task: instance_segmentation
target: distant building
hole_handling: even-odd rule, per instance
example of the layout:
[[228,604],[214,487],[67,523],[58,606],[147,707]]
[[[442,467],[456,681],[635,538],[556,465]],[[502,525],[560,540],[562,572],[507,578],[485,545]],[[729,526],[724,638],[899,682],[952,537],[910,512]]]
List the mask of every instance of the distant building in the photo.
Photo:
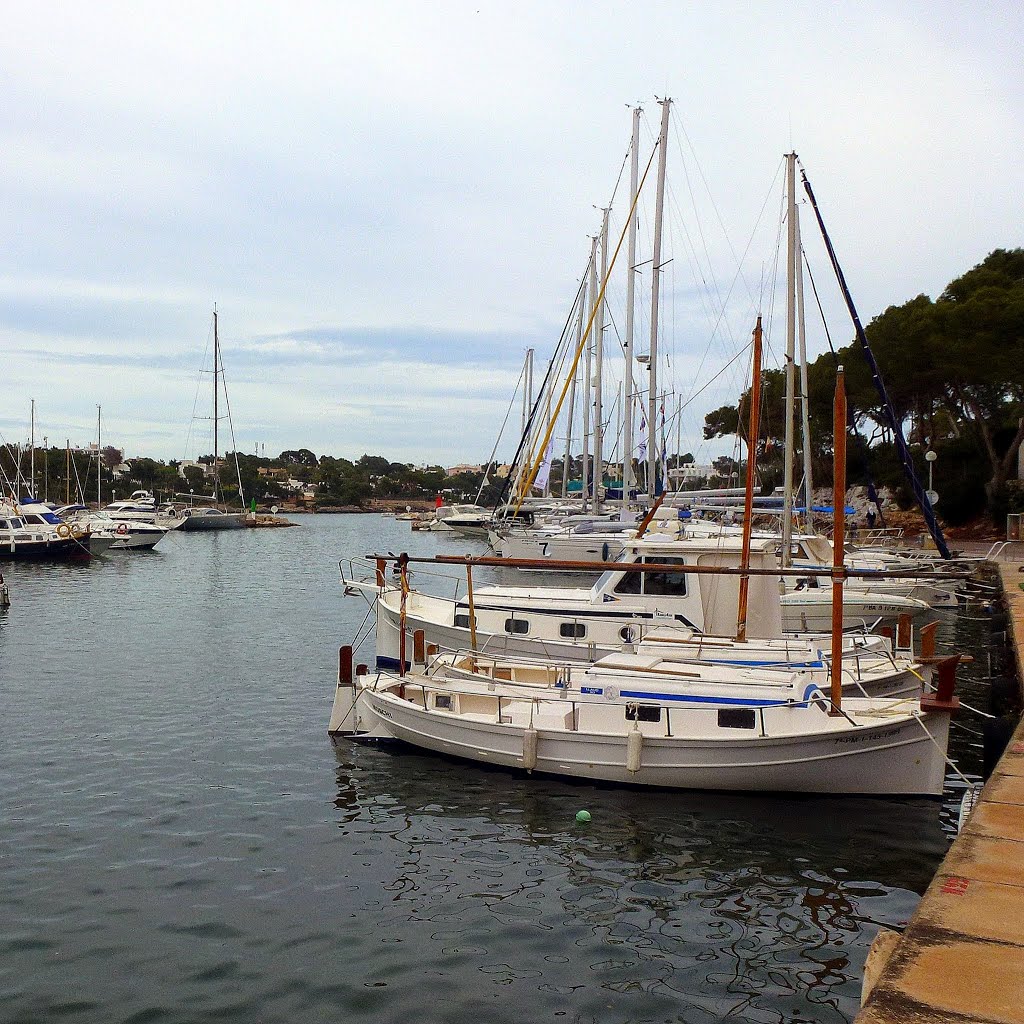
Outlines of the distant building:
[[178,474],[183,479],[187,479],[185,471],[189,467],[197,469],[201,471],[205,477],[213,478],[213,465],[190,460],[182,460],[178,465]]
[[446,476],[450,477],[464,473],[480,474],[484,468],[480,465],[457,465],[446,469]]
[[285,468],[266,467],[260,466],[257,470],[259,478],[270,479],[278,481],[286,481],[289,477],[289,470]]
[[669,478],[680,481],[688,481],[696,479],[706,479],[716,474],[717,470],[713,466],[691,463],[669,470]]

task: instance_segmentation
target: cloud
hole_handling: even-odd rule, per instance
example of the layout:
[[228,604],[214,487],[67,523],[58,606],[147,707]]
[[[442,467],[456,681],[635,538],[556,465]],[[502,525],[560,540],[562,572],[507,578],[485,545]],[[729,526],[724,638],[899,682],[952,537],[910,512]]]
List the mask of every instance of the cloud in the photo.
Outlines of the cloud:
[[[764,312],[774,342],[778,320],[779,159],[791,147],[801,153],[864,319],[923,291],[933,294],[997,246],[1014,246],[1024,103],[1017,48],[1024,18],[1014,5],[991,5],[965,18],[959,5],[874,2],[826,10],[817,5],[544,4],[394,3],[357,6],[307,2],[294,9],[253,7],[240,24],[236,5],[91,5],[53,13],[36,4],[12,8],[5,18],[0,212],[6,229],[0,256],[0,339],[6,359],[8,412],[35,398],[54,430],[88,432],[97,403],[130,449],[178,457],[210,346],[210,310],[218,303],[231,398],[245,443],[454,462],[489,448],[508,408],[527,346],[542,365],[558,339],[614,182],[613,241],[624,222],[629,104],[644,98],[644,152],[657,128],[655,93],[675,97],[662,314],[663,387],[680,395],[722,373],[703,395],[712,408],[743,387],[744,359],[721,369],[747,342],[754,314]],[[809,216],[803,227],[831,330],[841,343],[850,333]],[[613,395],[624,319],[624,285],[609,287],[608,384]],[[644,295],[650,282],[652,198],[642,199],[638,280]],[[637,302],[637,352],[646,351],[650,312],[644,297]],[[825,348],[823,328],[809,328],[813,355]],[[699,436],[700,408],[688,412]]]

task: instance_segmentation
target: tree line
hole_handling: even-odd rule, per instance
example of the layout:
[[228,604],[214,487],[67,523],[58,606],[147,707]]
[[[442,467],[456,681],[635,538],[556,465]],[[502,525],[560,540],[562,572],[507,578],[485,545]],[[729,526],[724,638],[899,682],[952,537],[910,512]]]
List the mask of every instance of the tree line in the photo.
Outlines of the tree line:
[[[952,526],[986,514],[1001,523],[1008,511],[1024,511],[1024,493],[1015,477],[1024,434],[1024,249],[997,249],[978,265],[948,284],[936,300],[922,294],[900,305],[890,306],[864,328],[898,420],[902,425],[921,480],[928,481],[927,451],[934,452],[933,477],[939,515]],[[848,449],[849,483],[890,487],[903,506],[912,502],[887,416],[857,341],[821,356],[807,367],[812,465],[816,485],[831,486],[833,446],[832,403],[837,365],[843,365],[850,410]],[[763,373],[761,427],[757,448],[759,478],[766,491],[781,483],[783,472],[784,370],[769,370]],[[749,389],[736,406],[724,406],[706,415],[704,430],[705,439],[735,435],[744,439],[750,400]]]

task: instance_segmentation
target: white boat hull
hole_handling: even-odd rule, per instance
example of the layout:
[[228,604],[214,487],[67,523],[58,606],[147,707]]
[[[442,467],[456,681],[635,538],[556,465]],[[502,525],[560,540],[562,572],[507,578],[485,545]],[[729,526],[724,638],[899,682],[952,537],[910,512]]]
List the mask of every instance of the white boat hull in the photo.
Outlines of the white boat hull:
[[[536,728],[535,771],[556,775],[609,782],[680,789],[882,795],[940,795],[942,790],[949,716],[918,714],[853,730],[840,728],[811,736],[805,733],[760,737],[643,736],[637,769],[630,770],[629,734]],[[425,750],[522,770],[527,727],[504,722],[477,721],[418,706],[387,689],[366,688],[360,692],[361,724],[367,738],[399,740]]]

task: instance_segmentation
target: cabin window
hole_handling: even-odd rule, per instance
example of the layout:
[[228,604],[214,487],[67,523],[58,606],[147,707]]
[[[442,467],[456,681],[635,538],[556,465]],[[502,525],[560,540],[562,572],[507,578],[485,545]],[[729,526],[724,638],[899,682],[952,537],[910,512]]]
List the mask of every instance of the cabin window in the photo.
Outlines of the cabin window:
[[755,729],[755,712],[751,709],[737,709],[718,709],[718,727],[723,728]]
[[434,705],[436,709],[447,710],[452,710],[453,706],[453,697],[449,694],[435,694],[434,699]]
[[650,722],[660,722],[662,709],[660,706],[652,705],[627,705],[625,711],[625,716],[627,721]]
[[677,572],[642,573],[634,571],[624,573],[614,589],[617,594],[644,594],[654,596],[683,596],[687,593],[686,582],[685,561],[680,558],[668,557],[660,558],[642,560],[646,563],[652,561],[658,564],[680,565],[681,570]]
[[454,625],[457,627],[470,628],[470,616],[467,614],[463,614],[457,613],[454,618]]
[[[661,595],[684,596],[686,592],[686,571],[648,573],[644,585],[644,593],[654,595]],[[685,564],[684,560],[679,558],[660,558],[656,560],[662,564],[678,565],[682,568]]]
[[7,520],[0,520],[0,529],[5,529],[5,530],[10,528]]
[[642,573],[634,572],[625,572],[614,588],[616,593],[625,594],[641,594],[641,589]]
[[529,624],[528,620],[511,618],[505,620],[505,632],[509,634],[527,634],[529,631]]
[[586,628],[585,624],[574,622],[562,622],[559,631],[561,638],[583,639],[586,635]]
[[619,635],[622,641],[626,643],[632,643],[636,638],[636,632],[633,626],[627,625],[619,628]]

